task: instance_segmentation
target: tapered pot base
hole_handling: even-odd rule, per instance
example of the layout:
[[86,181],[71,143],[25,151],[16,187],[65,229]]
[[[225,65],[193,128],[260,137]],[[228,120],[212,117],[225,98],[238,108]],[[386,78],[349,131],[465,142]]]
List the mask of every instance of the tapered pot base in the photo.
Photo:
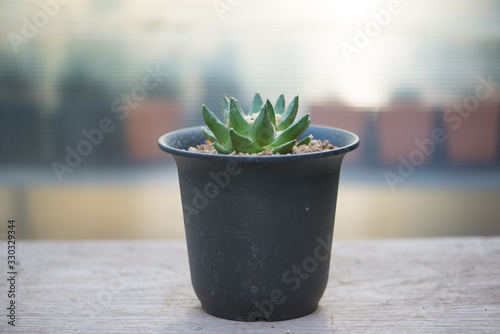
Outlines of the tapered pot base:
[[177,164],[192,285],[197,296],[206,312],[220,318],[243,321],[254,321],[258,320],[277,321],[293,319],[308,315],[315,311],[327,285],[329,271],[335,212],[341,163],[345,154],[355,149],[359,143],[359,138],[350,132],[332,128],[312,126],[308,130],[316,139],[328,140],[339,148],[329,151],[297,155],[263,156],[214,155],[185,151],[189,147],[203,143],[205,139],[199,128],[191,128],[172,132],[160,138],[159,145],[165,151],[173,155]]

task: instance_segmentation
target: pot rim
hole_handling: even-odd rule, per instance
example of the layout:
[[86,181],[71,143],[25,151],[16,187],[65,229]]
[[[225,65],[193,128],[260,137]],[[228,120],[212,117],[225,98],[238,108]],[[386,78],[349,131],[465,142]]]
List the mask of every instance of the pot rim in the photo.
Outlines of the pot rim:
[[354,150],[359,146],[360,140],[356,134],[346,130],[332,127],[312,125],[307,129],[310,130],[319,129],[328,130],[346,135],[351,137],[350,144],[342,146],[336,149],[326,151],[309,153],[277,155],[233,155],[213,154],[193,152],[178,148],[168,144],[168,137],[176,135],[188,135],[196,130],[201,134],[201,129],[205,126],[196,126],[172,131],[161,136],[158,141],[160,149],[175,156],[181,156],[199,159],[244,161],[255,160],[260,160],[270,162],[294,161],[299,160],[322,158],[330,156],[341,155]]

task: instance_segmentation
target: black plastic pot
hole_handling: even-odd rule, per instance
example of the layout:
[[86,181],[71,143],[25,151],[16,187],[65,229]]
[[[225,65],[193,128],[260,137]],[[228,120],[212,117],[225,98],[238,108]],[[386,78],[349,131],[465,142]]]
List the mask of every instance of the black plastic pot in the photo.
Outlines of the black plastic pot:
[[251,321],[262,319],[274,321],[291,319],[307,315],[315,311],[327,285],[340,167],[344,155],[358,147],[360,139],[352,132],[326,127],[310,126],[306,132],[313,135],[315,139],[328,140],[339,148],[334,150],[311,154],[270,156],[236,156],[203,154],[185,151],[189,147],[205,142],[205,138],[198,127],[174,131],[159,138],[159,148],[173,155],[177,164],[183,209],[192,285],[205,311],[211,315],[232,320]]

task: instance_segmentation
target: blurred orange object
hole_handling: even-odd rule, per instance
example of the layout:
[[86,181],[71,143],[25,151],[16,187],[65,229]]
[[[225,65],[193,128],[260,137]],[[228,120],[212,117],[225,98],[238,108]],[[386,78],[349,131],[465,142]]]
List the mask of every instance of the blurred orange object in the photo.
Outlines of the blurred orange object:
[[168,132],[181,128],[182,124],[182,117],[180,108],[176,102],[164,97],[151,97],[138,104],[137,108],[131,109],[127,117],[124,121],[125,125],[126,145],[128,154],[131,159],[138,162],[151,162],[165,159],[165,155],[158,147],[157,141],[160,136]]
[[499,150],[500,105],[498,99],[493,98],[480,102],[479,107],[475,110],[461,114],[448,110],[445,116],[448,122],[445,122],[445,127],[448,138],[447,145],[449,159],[452,163],[460,165],[473,165],[493,163],[498,160]]
[[369,113],[366,108],[354,107],[350,106],[338,101],[333,101],[314,104],[310,106],[310,111],[312,123],[316,125],[326,126],[338,128],[350,131],[358,135],[361,139],[361,143],[358,149],[346,156],[344,163],[359,163],[361,160],[366,146],[363,144],[363,140],[366,130]]
[[[415,142],[432,138],[432,131],[434,127],[435,114],[431,107],[419,101],[413,100],[394,101],[386,107],[382,108],[378,114],[377,126],[378,146],[379,158],[383,165],[396,165],[400,163],[402,159],[408,159],[414,151],[419,149]],[[430,156],[425,154],[423,163],[427,162]]]

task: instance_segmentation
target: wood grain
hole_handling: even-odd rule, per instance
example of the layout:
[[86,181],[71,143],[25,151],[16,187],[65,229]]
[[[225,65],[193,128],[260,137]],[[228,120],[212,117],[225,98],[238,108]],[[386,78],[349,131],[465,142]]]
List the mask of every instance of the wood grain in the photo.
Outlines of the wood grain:
[[[284,333],[405,333],[500,333],[500,237],[487,238],[464,238],[341,242],[334,240],[330,282],[316,312],[306,317],[289,321],[244,323],[219,319],[204,313],[191,287],[185,242],[169,241],[17,241],[18,272],[16,284],[16,328],[7,325],[6,310],[8,300],[6,278],[0,281],[0,333]],[[1,243],[0,266],[6,277],[6,242]]]

